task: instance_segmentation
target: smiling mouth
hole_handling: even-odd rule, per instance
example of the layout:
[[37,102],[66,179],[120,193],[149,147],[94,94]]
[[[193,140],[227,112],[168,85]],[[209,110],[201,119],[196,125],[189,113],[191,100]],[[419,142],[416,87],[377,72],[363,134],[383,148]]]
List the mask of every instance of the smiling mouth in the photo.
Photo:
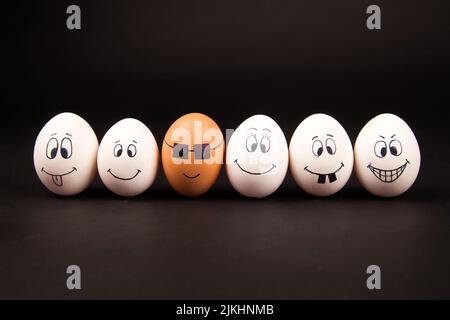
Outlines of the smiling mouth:
[[52,180],[56,186],[61,187],[63,186],[63,176],[67,175],[75,171],[77,171],[76,167],[72,167],[72,170],[66,173],[57,175],[58,174],[53,174],[46,171],[45,170],[43,166],[41,170],[41,171],[52,177]]
[[376,177],[381,181],[387,183],[391,183],[398,179],[402,174],[404,171],[406,167],[406,166],[411,163],[406,159],[406,163],[401,166],[395,169],[389,170],[385,170],[373,167],[370,163],[368,166],[367,166]]
[[344,165],[341,161],[341,166],[336,170],[334,172],[322,174],[323,173],[317,173],[312,171],[308,169],[308,166],[307,166],[303,169],[310,173],[318,176],[317,184],[318,183],[322,184],[326,183],[326,177],[328,177],[330,183],[332,183],[336,181],[337,180],[336,173],[341,170],[344,166]]
[[199,175],[200,177],[200,173],[197,174],[193,176],[190,176],[184,173],[183,174],[184,176],[189,179],[194,179],[198,177]]
[[238,160],[237,158],[234,162],[243,172],[253,175],[263,175],[269,172],[275,168],[276,168],[276,165],[274,164],[271,165],[273,166],[269,169],[263,172],[253,172],[246,170],[239,165]]
[[137,171],[132,177],[126,178],[120,177],[112,173],[111,169],[108,169],[107,172],[109,172],[114,178],[118,179],[123,180],[125,181],[134,179],[141,171],[142,170],[137,169]]

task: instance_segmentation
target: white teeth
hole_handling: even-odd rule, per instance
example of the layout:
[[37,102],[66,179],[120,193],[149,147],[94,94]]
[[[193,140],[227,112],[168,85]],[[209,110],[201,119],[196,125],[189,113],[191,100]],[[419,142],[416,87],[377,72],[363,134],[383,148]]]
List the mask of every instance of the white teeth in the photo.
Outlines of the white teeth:
[[389,183],[393,182],[399,178],[405,169],[407,165],[410,162],[406,162],[405,164],[395,169],[389,170],[385,170],[373,167],[374,166],[370,165],[368,167],[377,178],[383,182]]

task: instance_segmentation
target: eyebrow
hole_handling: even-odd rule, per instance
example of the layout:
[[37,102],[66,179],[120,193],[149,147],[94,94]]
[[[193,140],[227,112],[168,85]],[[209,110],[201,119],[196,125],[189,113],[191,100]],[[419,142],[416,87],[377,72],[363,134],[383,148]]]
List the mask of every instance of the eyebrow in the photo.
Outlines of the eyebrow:
[[115,142],[113,143],[117,143],[120,142],[120,139]]
[[139,143],[137,141],[133,140],[131,140],[135,143]]
[[385,139],[385,137],[381,135],[378,135],[382,138]]
[[397,134],[393,134],[391,137],[392,138]]
[[317,136],[315,136],[311,139],[313,140],[319,137]]
[[53,136],[57,134],[58,133],[54,133],[49,136]]
[[71,134],[67,133],[66,134],[66,135],[71,136],[73,136]]
[[256,128],[252,127],[253,128],[250,128],[246,131],[253,130],[258,130]]
[[262,129],[265,130],[266,130],[270,132],[272,131],[266,128]]
[[329,134],[327,134],[327,136],[334,137],[333,135]]

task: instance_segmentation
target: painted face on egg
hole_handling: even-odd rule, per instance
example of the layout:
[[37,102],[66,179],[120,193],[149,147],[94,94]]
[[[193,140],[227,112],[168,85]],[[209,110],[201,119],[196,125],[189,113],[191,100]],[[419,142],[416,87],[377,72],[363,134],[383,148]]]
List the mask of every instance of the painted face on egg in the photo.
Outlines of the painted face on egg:
[[97,170],[96,161],[98,146],[98,141],[93,130],[87,122],[76,114],[65,112],[57,115],[48,121],[39,134],[36,140],[34,150],[34,163],[36,172],[42,183],[51,191],[60,195],[75,195],[87,188],[94,178]]
[[355,170],[357,177],[360,182],[367,190],[375,195],[389,197],[400,195],[412,186],[419,172],[421,158],[419,146],[413,132],[407,124],[402,119],[395,115],[391,114],[381,114],[369,121],[362,129],[357,138],[355,145]]
[[339,191],[347,182],[353,170],[353,150],[351,142],[344,128],[333,118],[325,114],[314,114],[302,121],[297,128],[294,133],[289,146],[290,162],[291,171],[298,185],[305,191],[313,195],[320,196],[329,196]]
[[158,167],[159,153],[157,144],[153,135],[146,125],[140,121],[135,119],[128,118],[120,121],[115,124],[107,131],[100,144],[97,159],[99,174],[104,184],[113,192],[122,196],[134,196],[143,192],[149,188],[155,179]]
[[235,189],[244,196],[259,198],[267,196],[276,191],[283,181],[287,171],[288,165],[288,149],[285,137],[281,129],[275,121],[269,117],[264,115],[255,115],[244,121],[234,132],[231,137],[227,146],[226,159],[226,166],[228,178]]
[[224,141],[223,136],[219,127],[212,119],[205,115],[200,113],[190,113],[181,117],[173,123],[165,135],[162,148],[162,163],[165,174],[171,186],[179,193],[186,196],[198,196],[208,191],[216,181],[223,163]]

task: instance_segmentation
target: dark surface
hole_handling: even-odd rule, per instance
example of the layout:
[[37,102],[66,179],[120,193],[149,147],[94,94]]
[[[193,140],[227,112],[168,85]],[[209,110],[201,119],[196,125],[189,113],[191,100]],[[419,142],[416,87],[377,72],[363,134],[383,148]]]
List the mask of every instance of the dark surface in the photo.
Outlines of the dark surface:
[[[365,8],[372,3],[361,1],[175,1],[82,1],[82,31],[70,32],[65,27],[67,1],[54,1],[35,4],[18,1],[1,10],[5,69],[1,72],[5,82],[0,98],[3,115],[0,167],[0,298],[279,298],[450,298],[449,122],[450,12],[449,1],[377,1],[382,8],[382,31],[370,32],[365,28]],[[248,200],[234,192],[224,173],[210,192],[199,199],[185,199],[172,192],[161,171],[154,185],[145,194],[133,199],[122,199],[109,193],[98,180],[84,194],[71,198],[54,197],[40,183],[33,169],[32,154],[35,136],[48,119],[63,110],[78,113],[91,124],[100,139],[112,124],[124,117],[136,117],[149,125],[159,144],[171,122],[185,113],[199,111],[210,115],[223,128],[234,128],[255,112],[267,114],[278,122],[289,140],[297,125],[309,114],[322,111],[335,117],[347,130],[353,142],[364,123],[381,112],[395,112],[412,126],[421,147],[423,164],[415,185],[406,194],[394,199],[382,199],[369,195],[353,178],[341,192],[327,199],[311,198],[300,191],[289,174],[278,192],[263,200]],[[69,292],[65,287],[67,265],[76,264],[82,268],[82,292]],[[365,287],[367,265],[378,264],[382,270],[382,291],[372,292]]]
[[[50,194],[38,187],[34,190],[15,190],[2,203],[0,243],[1,298],[127,298],[230,299],[360,298],[449,298],[449,202],[442,199],[442,191],[416,189],[395,200],[378,199],[368,195],[359,188],[347,188],[334,197],[326,199],[311,198],[285,185],[278,193],[265,200],[247,200],[227,189],[218,189],[199,199],[184,199],[169,190],[152,190],[133,200],[119,199],[104,189],[92,189],[76,198],[61,198]],[[81,292],[69,292],[65,287],[65,268],[70,264],[80,264],[83,274]],[[370,292],[365,288],[366,266],[377,263],[383,271],[382,292]]]

